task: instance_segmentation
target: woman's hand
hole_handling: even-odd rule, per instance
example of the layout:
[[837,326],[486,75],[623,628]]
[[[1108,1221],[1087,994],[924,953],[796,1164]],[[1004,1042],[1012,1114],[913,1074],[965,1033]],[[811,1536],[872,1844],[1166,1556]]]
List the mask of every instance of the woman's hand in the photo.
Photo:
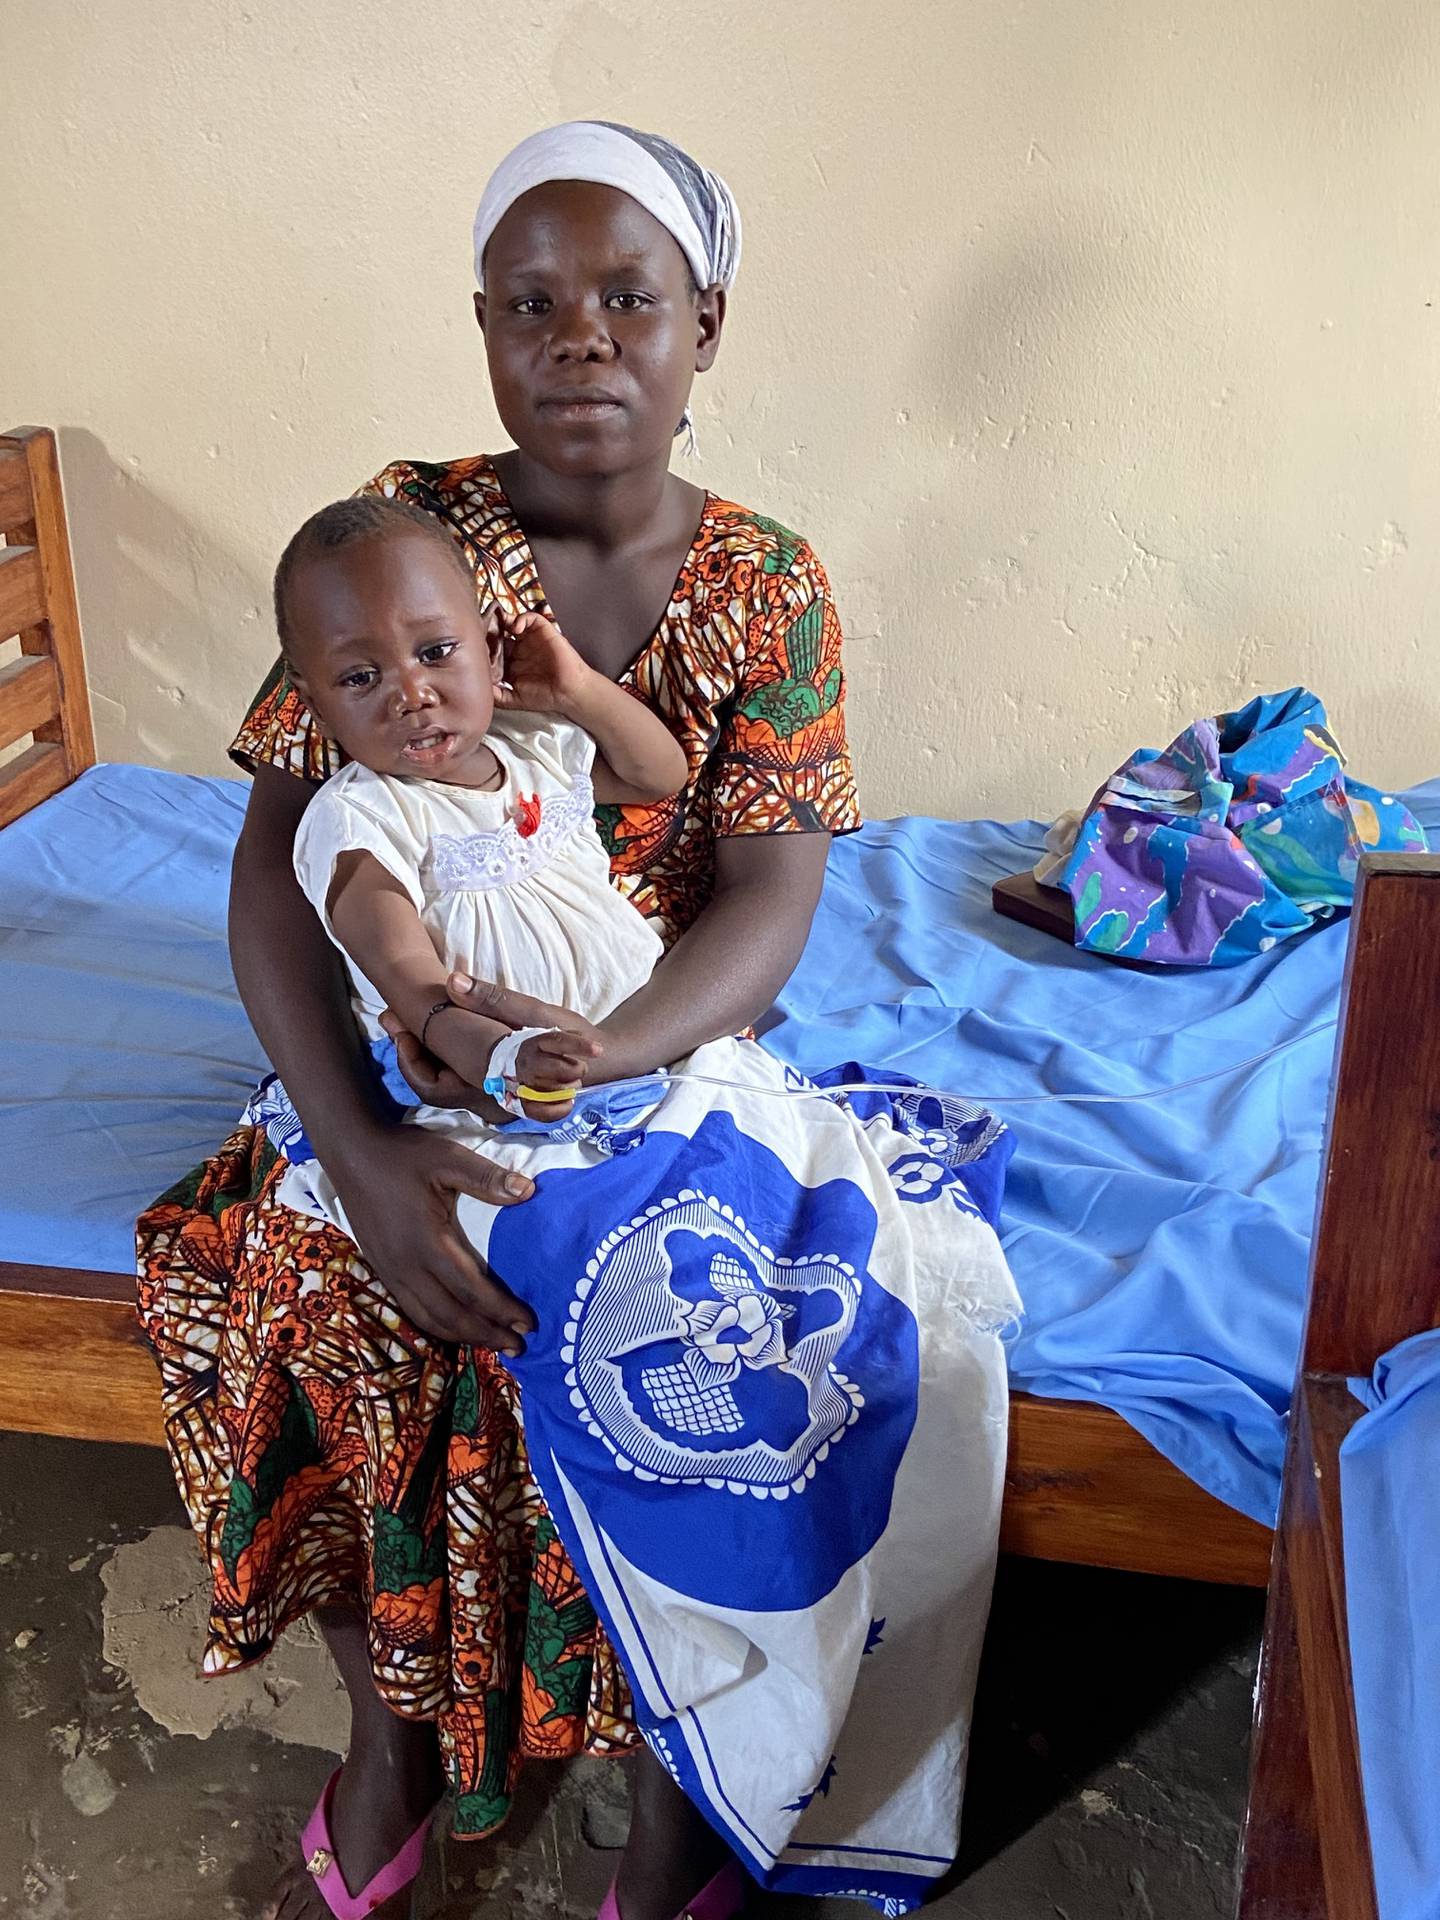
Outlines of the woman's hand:
[[576,705],[583,702],[586,690],[595,675],[552,620],[536,612],[526,612],[501,624],[504,637],[504,680],[495,693],[496,709],[555,713],[568,717]]
[[452,1140],[418,1126],[378,1128],[334,1167],[333,1174],[362,1253],[402,1312],[421,1330],[441,1340],[478,1346],[517,1356],[536,1323],[532,1313],[490,1275],[457,1224],[456,1204],[462,1194],[499,1207],[518,1203],[533,1194],[533,1183],[521,1173],[504,1169]]
[[[392,1012],[386,1011],[380,1016],[382,1026],[396,1046],[398,1064],[405,1080],[424,1103],[441,1108],[465,1108],[499,1124],[507,1116],[474,1084],[427,1050]],[[523,1028],[560,1029],[596,1038],[595,1055],[600,1051],[595,1029],[565,1008],[457,972],[450,975],[447,984],[448,997],[456,1006],[496,1023],[497,1039],[507,1030],[513,1032]]]

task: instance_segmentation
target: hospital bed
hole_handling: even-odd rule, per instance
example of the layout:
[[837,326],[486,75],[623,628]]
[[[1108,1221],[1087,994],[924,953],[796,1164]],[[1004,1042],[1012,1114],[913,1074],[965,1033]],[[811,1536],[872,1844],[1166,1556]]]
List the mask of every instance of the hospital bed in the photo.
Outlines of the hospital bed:
[[[1034,852],[1035,827],[895,821],[838,843],[811,946],[763,1038],[807,1069],[855,1058],[992,1100],[1018,1133],[1008,1250],[1030,1314],[1012,1354],[1012,1426],[1001,1547],[1014,1555],[1271,1588],[1240,1910],[1244,1920],[1369,1920],[1373,1912],[1337,1545],[1335,1454],[1351,1414],[1341,1387],[1405,1334],[1440,1321],[1440,1263],[1429,1249],[1440,1208],[1439,860],[1393,857],[1368,861],[1350,947],[1344,1021],[1294,1418],[1286,1421],[1305,1308],[1309,1213],[1319,1168],[1346,928],[1337,924],[1225,982],[1121,972],[989,912],[990,886]],[[230,979],[223,926],[229,857],[245,804],[240,783],[96,764],[54,438],[33,428],[0,437],[0,637],[0,726],[0,1429],[160,1445],[157,1379],[134,1315],[130,1233],[134,1212],[220,1142],[264,1065]],[[1418,805],[1440,827],[1440,789]],[[1280,1532],[1271,1532],[1287,1444]],[[1254,1296],[1253,1339],[1236,1306]]]

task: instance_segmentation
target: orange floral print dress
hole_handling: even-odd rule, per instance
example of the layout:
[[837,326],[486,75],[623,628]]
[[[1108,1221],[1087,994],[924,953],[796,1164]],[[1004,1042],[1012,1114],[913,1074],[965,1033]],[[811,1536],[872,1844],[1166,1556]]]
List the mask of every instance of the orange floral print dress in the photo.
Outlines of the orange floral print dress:
[[[139,1313],[160,1364],[166,1429],[178,1482],[214,1579],[204,1671],[220,1675],[261,1658],[288,1624],[315,1606],[358,1603],[366,1612],[375,1685],[397,1713],[436,1720],[455,1795],[457,1833],[482,1837],[504,1821],[522,1759],[623,1751],[635,1743],[626,1683],[529,1474],[515,1383],[490,1353],[444,1345],[407,1323],[349,1239],[275,1199],[286,1164],[260,1128],[243,1125],[213,1158],[151,1207],[138,1223]],[[845,729],[840,627],[821,565],[804,541],[773,522],[711,496],[659,627],[622,681],[663,715],[687,751],[690,781],[677,798],[649,807],[598,810],[616,883],[671,941],[690,925],[713,891],[715,839],[738,834],[853,830],[859,821]],[[395,464],[366,489],[402,496],[447,522],[471,559],[481,600],[515,611],[546,607],[534,560],[488,459]],[[243,768],[267,763],[319,782],[341,764],[337,748],[316,729],[276,666],[231,748]]]

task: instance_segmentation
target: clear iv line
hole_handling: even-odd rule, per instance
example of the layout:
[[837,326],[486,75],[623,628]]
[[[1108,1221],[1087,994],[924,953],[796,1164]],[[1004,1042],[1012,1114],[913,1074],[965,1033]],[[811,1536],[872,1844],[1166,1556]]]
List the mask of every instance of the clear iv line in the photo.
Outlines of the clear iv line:
[[733,1091],[748,1091],[772,1097],[830,1099],[836,1095],[869,1092],[941,1098],[958,1098],[979,1106],[1002,1108],[1019,1104],[1065,1103],[1080,1104],[1133,1104],[1169,1097],[1224,1077],[1239,1074],[1338,1026],[1338,1019],[1329,1019],[1241,1062],[1216,1068],[1182,1082],[1127,1094],[1053,1092],[1041,1094],[996,1095],[958,1094],[921,1084],[862,1081],[826,1086],[764,1086],[704,1074],[664,1070],[636,1079],[611,1083],[613,1087],[639,1087],[653,1083],[706,1085]]

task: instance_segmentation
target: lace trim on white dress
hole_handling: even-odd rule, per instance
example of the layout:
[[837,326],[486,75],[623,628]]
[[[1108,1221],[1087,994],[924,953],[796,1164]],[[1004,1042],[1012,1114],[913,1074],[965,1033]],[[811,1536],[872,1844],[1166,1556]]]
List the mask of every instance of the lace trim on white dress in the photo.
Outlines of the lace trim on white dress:
[[568,793],[544,795],[540,823],[532,835],[522,837],[517,822],[509,817],[498,830],[465,836],[437,835],[430,842],[430,861],[434,887],[439,894],[490,890],[509,886],[549,866],[565,841],[578,829],[591,826],[595,803],[592,780],[585,774],[577,774]]

